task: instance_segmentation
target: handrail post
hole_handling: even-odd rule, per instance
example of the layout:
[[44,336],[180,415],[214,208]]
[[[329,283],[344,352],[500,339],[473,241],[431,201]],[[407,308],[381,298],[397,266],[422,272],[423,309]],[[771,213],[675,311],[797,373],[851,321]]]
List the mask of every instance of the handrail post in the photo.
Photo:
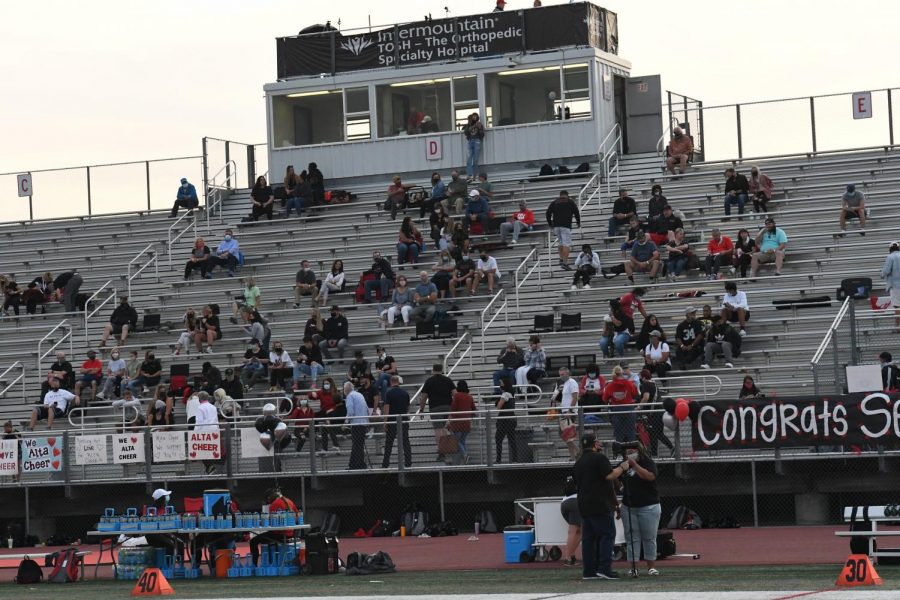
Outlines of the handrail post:
[[202,170],[204,190],[204,198],[206,206],[208,207],[208,139],[205,135],[202,139]]
[[858,350],[857,332],[855,320],[855,304],[851,301],[849,305],[849,326],[850,348],[850,360],[852,365],[858,365],[859,361]]
[[735,104],[736,112],[736,116],[737,138],[738,154],[738,158],[743,158],[742,145],[742,131],[741,112],[741,108],[740,104]]
[[147,210],[150,211],[151,209],[151,197],[150,174],[150,166],[149,161],[145,161],[146,188],[147,204]]
[[812,147],[813,153],[817,153],[817,139],[816,134],[815,111],[815,97],[811,96],[809,99],[810,105],[811,132],[812,134]]
[[85,167],[86,171],[86,181],[87,193],[88,215],[92,215],[91,190],[91,185],[90,166]]
[[894,144],[894,131],[893,122],[892,99],[892,89],[888,87],[887,94],[888,120],[889,134],[889,142],[892,147]]
[[395,417],[396,419],[396,429],[395,442],[397,449],[397,456],[398,472],[403,473],[405,466],[405,450],[403,440],[406,439],[404,432],[404,428],[403,415],[398,413]]
[[225,145],[225,157],[226,179],[226,186],[228,186],[230,181],[230,142],[226,140]]
[[255,180],[255,166],[256,162],[255,155],[255,148],[252,144],[248,144],[247,149],[247,167],[248,187],[253,187]]

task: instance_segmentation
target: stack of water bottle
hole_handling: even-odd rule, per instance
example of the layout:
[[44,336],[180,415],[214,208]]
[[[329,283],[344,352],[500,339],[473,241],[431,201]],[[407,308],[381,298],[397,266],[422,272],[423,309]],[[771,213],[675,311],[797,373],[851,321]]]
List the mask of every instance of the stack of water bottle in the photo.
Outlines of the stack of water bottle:
[[279,528],[301,526],[305,523],[302,512],[284,511],[279,511],[274,513],[262,512],[244,513],[238,512],[233,515],[234,519],[234,527],[245,529],[258,529]]
[[106,508],[97,525],[97,531],[108,532],[121,532],[154,531],[163,530],[168,531],[180,529],[182,525],[182,517],[175,513],[174,507],[168,506],[164,514],[158,514],[156,507],[147,507],[145,516],[138,516],[137,508],[127,508],[124,514],[117,515],[114,508]]
[[122,580],[134,580],[138,579],[145,568],[156,566],[156,556],[155,549],[150,547],[131,547],[118,549],[118,562],[115,574],[116,578]]
[[174,507],[168,505],[164,514],[158,514],[156,507],[147,507],[145,516],[139,516],[137,508],[127,508],[124,514],[117,515],[114,508],[106,508],[97,525],[97,531],[112,532],[165,531],[199,529],[260,529],[294,527],[304,525],[303,512],[281,511],[275,513],[259,512],[251,512],[222,515],[210,515],[187,513],[180,515],[175,513]]
[[300,567],[297,558],[299,550],[299,544],[283,543],[277,544],[259,545],[260,554],[258,566],[253,566],[251,555],[242,556],[238,554],[232,555],[232,566],[227,570],[228,577],[249,577],[254,575],[258,577],[295,576],[300,574]]

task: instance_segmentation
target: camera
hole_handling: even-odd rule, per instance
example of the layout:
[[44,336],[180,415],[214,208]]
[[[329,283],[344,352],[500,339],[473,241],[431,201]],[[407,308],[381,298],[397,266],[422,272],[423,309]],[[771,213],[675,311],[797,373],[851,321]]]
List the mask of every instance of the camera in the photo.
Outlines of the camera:
[[612,450],[614,455],[622,455],[623,459],[627,454],[627,450],[635,450],[639,449],[639,442],[635,441],[622,443],[618,442],[612,442]]

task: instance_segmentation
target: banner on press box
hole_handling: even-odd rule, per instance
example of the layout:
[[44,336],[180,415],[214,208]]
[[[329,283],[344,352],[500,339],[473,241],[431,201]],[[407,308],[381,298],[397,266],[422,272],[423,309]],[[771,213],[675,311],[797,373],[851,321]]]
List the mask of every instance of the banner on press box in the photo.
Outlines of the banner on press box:
[[75,465],[89,465],[104,464],[108,463],[107,452],[108,435],[84,435],[75,437]]
[[241,452],[241,458],[256,458],[269,457],[273,455],[273,449],[266,450],[259,441],[260,433],[254,428],[240,428]]
[[18,444],[17,440],[0,440],[0,476],[15,476],[18,472]]
[[169,431],[165,432],[153,432],[152,437],[153,463],[169,462],[177,462],[186,460],[185,435],[185,431]]
[[37,472],[58,472],[62,470],[62,436],[40,438],[26,438],[21,441],[22,458],[21,463],[21,469],[22,473]]
[[188,438],[188,456],[190,460],[216,460],[220,458],[220,432],[202,432],[190,431]]
[[116,464],[132,464],[145,462],[144,435],[141,433],[132,433],[130,434],[118,434],[113,436],[113,462]]

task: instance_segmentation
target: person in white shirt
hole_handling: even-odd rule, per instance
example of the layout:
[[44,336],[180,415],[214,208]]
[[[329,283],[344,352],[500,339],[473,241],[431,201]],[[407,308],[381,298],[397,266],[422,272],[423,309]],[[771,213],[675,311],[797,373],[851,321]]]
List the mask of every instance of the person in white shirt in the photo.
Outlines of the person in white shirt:
[[368,406],[363,395],[356,390],[350,381],[344,383],[343,392],[345,397],[346,421],[350,426],[352,444],[348,469],[366,469],[365,448],[364,448],[366,432],[369,421],[369,413]]
[[80,403],[80,398],[68,391],[60,388],[60,380],[57,378],[50,378],[50,390],[44,396],[43,404],[35,407],[32,412],[28,429],[29,431],[33,431],[38,420],[47,419],[47,429],[52,429],[55,418],[60,418],[64,416],[69,403],[73,401],[77,407]]
[[493,296],[495,281],[500,279],[500,273],[496,259],[488,254],[487,251],[482,250],[476,263],[476,271],[472,280],[470,291],[470,295],[474,296],[478,287],[483,279],[487,279],[488,293]]
[[343,262],[340,260],[334,260],[331,271],[328,273],[322,283],[319,293],[315,300],[323,305],[327,304],[329,293],[342,291],[345,283],[345,275],[343,269]]
[[670,349],[667,343],[661,340],[661,332],[657,330],[650,331],[650,342],[642,351],[645,363],[645,368],[658,377],[665,377],[667,373],[671,370],[670,353]]
[[[576,416],[579,396],[579,386],[577,381],[571,377],[569,369],[562,366],[559,370],[559,385],[557,394],[559,399],[561,426],[561,435],[563,430],[562,425],[563,421],[567,420],[571,421]],[[576,458],[579,452],[578,443],[578,438],[576,435],[573,439],[564,440],[566,444],[571,457]]]
[[[196,396],[198,403],[195,410],[195,423],[193,429],[194,432],[207,433],[219,433],[219,415],[215,405],[209,402],[210,398],[209,394],[201,391]],[[216,470],[216,463],[221,461],[224,457],[223,453],[219,452],[221,457],[218,461],[203,461],[206,468],[206,474],[214,474]]]
[[125,381],[128,371],[126,361],[120,357],[120,352],[119,348],[113,348],[111,352],[106,371],[106,377],[101,391],[97,395],[98,399],[103,399],[112,394],[117,390],[120,397],[124,397]]
[[269,354],[270,391],[288,390],[287,380],[292,379],[294,363],[289,354],[284,348],[282,342],[277,340],[273,342],[273,347]]
[[593,251],[589,244],[584,244],[581,251],[575,261],[574,277],[571,289],[576,291],[579,281],[583,284],[582,289],[590,289],[590,278],[601,271],[601,264],[599,254]]
[[726,292],[723,298],[721,309],[721,316],[728,321],[739,323],[739,334],[742,338],[746,335],[745,326],[750,317],[750,309],[745,291],[737,291],[737,284],[733,281],[727,281],[724,286]]

